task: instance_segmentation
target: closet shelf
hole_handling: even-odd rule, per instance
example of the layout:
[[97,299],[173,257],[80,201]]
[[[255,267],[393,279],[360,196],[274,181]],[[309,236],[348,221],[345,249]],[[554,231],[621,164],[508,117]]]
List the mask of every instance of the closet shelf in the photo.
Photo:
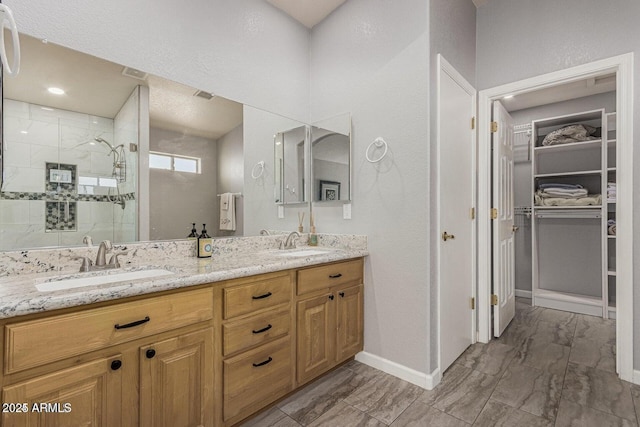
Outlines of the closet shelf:
[[607,168],[607,171],[610,172],[616,172],[617,170],[617,168],[615,167],[611,167]]
[[597,306],[601,306],[603,302],[602,298],[570,293],[555,291],[548,290],[539,288],[535,290],[534,295],[535,298],[544,298],[567,302],[573,302],[588,305]]
[[617,200],[615,199],[607,199],[607,203],[612,204],[618,203],[617,202]]
[[607,235],[608,239],[615,239],[616,237],[616,235]]
[[616,271],[613,271],[611,270],[607,272],[607,275],[610,276],[617,276],[617,275]]
[[534,153],[538,154],[547,153],[554,153],[570,151],[576,151],[597,148],[599,148],[602,142],[602,138],[597,140],[593,140],[577,142],[562,144],[546,146],[540,146],[534,147]]
[[599,212],[601,210],[601,206],[600,205],[578,206],[540,206],[534,205],[534,209],[539,211],[552,210],[581,210],[588,209],[595,210]]
[[601,170],[599,169],[597,170],[578,171],[574,172],[565,172],[545,174],[535,174],[533,178],[547,178],[569,176],[574,176],[597,175],[601,175]]

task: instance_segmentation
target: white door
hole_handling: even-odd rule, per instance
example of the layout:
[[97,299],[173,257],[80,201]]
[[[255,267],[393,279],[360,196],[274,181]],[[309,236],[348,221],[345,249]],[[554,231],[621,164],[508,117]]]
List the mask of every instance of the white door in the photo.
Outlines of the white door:
[[472,128],[472,119],[475,114],[475,89],[439,55],[438,80],[438,199],[439,244],[438,248],[439,264],[439,276],[440,362],[440,371],[444,372],[474,340],[475,320],[475,311],[471,306],[471,298],[475,296],[475,221],[471,214],[475,201],[475,132]]
[[514,219],[513,208],[514,202],[513,191],[513,120],[504,107],[499,101],[494,101],[493,106],[493,120],[497,125],[497,129],[493,129],[492,139],[493,149],[493,208],[497,210],[497,215],[493,221],[493,293],[498,299],[493,305],[494,331],[494,336],[499,337],[513,318],[515,313],[515,271],[514,248]]

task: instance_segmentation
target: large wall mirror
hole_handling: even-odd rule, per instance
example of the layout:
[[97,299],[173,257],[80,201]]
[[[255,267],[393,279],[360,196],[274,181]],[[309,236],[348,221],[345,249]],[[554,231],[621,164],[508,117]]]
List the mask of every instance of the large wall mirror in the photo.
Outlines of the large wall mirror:
[[[95,242],[106,239],[119,243],[147,240],[186,238],[194,221],[199,232],[204,222],[212,236],[238,236],[256,234],[263,224],[266,210],[263,194],[273,195],[272,167],[271,158],[261,155],[256,160],[250,156],[262,151],[271,151],[273,133],[295,121],[126,67],[21,34],[22,69],[18,77],[6,77],[3,82],[3,105],[2,178],[0,192],[0,250],[79,245],[88,234]],[[220,196],[227,193],[234,197],[235,221],[231,228],[221,227]],[[260,178],[246,180],[252,165],[260,160],[269,160]],[[245,191],[254,194],[249,212],[244,205]],[[248,132],[244,126],[248,110],[255,124]],[[245,132],[253,145],[247,150]]]
[[289,130],[278,132],[274,137],[274,145],[276,172],[275,176],[276,196],[276,203],[281,204],[296,204],[308,202],[308,195],[306,174],[308,173],[308,160],[307,152],[309,133],[309,125],[302,125]]

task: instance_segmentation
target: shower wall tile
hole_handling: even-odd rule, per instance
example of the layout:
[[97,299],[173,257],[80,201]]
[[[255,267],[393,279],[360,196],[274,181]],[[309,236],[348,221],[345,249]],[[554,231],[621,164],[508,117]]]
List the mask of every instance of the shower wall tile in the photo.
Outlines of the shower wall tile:
[[20,118],[29,119],[30,113],[29,104],[23,102],[17,101],[10,99],[3,99],[3,114],[5,121],[8,117],[15,118]]
[[[114,128],[114,123],[113,119],[97,116],[92,116],[88,116],[89,120],[89,129],[112,133]],[[108,137],[107,134],[103,134],[102,137],[109,141],[114,140],[112,136]]]
[[47,162],[59,162],[59,151],[57,147],[53,147],[40,145],[31,144],[30,147],[30,168],[40,169],[44,170]]
[[0,226],[0,250],[12,250],[48,246],[58,246],[58,233],[45,233],[44,228],[44,223],[40,226],[31,224],[8,224]]
[[30,210],[29,201],[15,200],[0,200],[0,224],[29,224]]
[[44,169],[23,168],[7,166],[4,171],[3,191],[24,192],[44,192]]
[[26,144],[19,143],[9,144],[7,142],[7,148],[4,153],[5,157],[4,165],[7,166],[24,167],[28,168],[31,167],[30,154],[30,145]]
[[[113,157],[108,155],[103,152],[90,152],[90,161],[91,167],[90,172],[96,174],[106,177],[111,177],[113,168]],[[105,145],[105,147],[105,153],[107,150]]]
[[112,204],[110,203],[90,203],[91,211],[91,222],[96,223],[107,223],[112,224],[114,219]]
[[30,200],[25,202],[29,204],[29,223],[35,225],[44,224],[45,220],[45,209],[46,209],[44,200]]
[[58,142],[59,136],[57,123],[45,122],[36,120],[9,117],[4,120],[5,129],[4,134],[5,140],[9,145],[14,143],[33,144],[51,146],[58,146]]
[[91,222],[91,205],[95,202],[78,201],[78,224],[86,224]]

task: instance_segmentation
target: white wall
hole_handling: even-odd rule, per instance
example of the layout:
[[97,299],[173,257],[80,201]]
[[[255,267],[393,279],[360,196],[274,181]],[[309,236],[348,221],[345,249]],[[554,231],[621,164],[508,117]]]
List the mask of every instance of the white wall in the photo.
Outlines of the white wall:
[[[640,35],[637,18],[640,14],[640,2],[633,0],[614,0],[603,2],[596,0],[568,0],[560,2],[549,0],[525,0],[516,2],[508,0],[492,0],[478,9],[477,32],[477,52],[478,64],[477,83],[479,90],[629,52],[635,52],[635,70],[640,69]],[[637,370],[640,366],[640,285],[635,284],[634,309],[634,365]],[[634,100],[636,107],[634,113],[634,128],[640,130],[640,73],[636,72],[634,82]],[[636,197],[634,203],[634,252],[640,251],[640,200]],[[640,166],[640,150],[634,150],[634,163]],[[634,173],[633,182],[637,189],[640,184],[640,174]],[[635,262],[634,275],[640,275],[640,264]],[[636,130],[634,137],[637,141],[640,134]]]
[[87,0],[66,0],[62,3],[43,0],[4,0],[6,4],[12,9],[20,31],[90,54],[132,67],[234,100],[303,120],[307,119],[309,66],[308,30],[263,0],[198,0],[182,3],[166,0],[115,0],[109,1]]
[[[217,182],[218,188],[217,192],[220,194],[227,192],[236,193],[243,193],[244,183],[243,136],[243,126],[240,125],[217,140],[217,159],[218,163],[217,168]],[[235,201],[236,213],[236,231],[225,231],[219,230],[218,236],[244,236],[244,197],[236,197]]]
[[[311,123],[344,112],[351,112],[353,123],[353,189],[352,220],[343,220],[341,207],[325,207],[315,204],[313,210],[319,232],[368,234],[369,255],[365,267],[367,290],[365,294],[365,351],[424,373],[429,372],[429,275],[429,242],[427,238],[429,197],[427,192],[429,152],[428,117],[429,72],[428,63],[427,2],[416,0],[403,1],[400,7],[397,2],[374,0],[349,0],[311,31],[310,99]],[[365,148],[378,136],[384,137],[389,144],[388,156],[378,164],[369,164],[365,158]]]
[[191,230],[191,224],[195,221],[197,230],[201,231],[203,223],[207,224],[208,235],[216,236],[219,230],[219,202],[217,196],[217,154],[216,141],[198,136],[193,136],[158,128],[150,128],[150,151],[155,151],[201,158],[201,174],[155,169],[149,169],[150,181],[149,201],[150,213],[150,240],[161,240],[186,238]]

